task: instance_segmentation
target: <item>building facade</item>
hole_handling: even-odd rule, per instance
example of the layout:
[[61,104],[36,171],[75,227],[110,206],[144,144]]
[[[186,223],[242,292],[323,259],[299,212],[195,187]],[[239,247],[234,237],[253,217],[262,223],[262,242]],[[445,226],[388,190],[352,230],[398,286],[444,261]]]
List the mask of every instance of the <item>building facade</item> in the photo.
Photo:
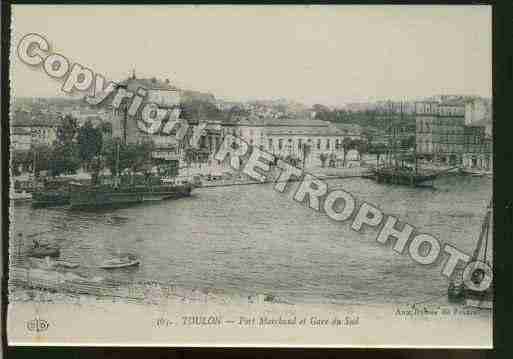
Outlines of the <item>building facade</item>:
[[178,108],[180,95],[177,89],[171,86],[168,81],[161,81],[154,78],[150,79],[138,78],[134,74],[120,83],[120,87],[135,94],[140,87],[147,91],[146,100],[142,105],[134,116],[129,116],[128,111],[131,102],[123,103],[117,108],[111,108],[111,114],[110,121],[112,125],[112,136],[121,140],[129,144],[139,143],[147,141],[152,141],[155,145],[155,150],[152,154],[153,158],[169,161],[174,161],[178,159],[181,149],[180,145],[176,139],[175,132],[166,133],[162,132],[163,126],[156,132],[152,134],[140,128],[138,123],[141,118],[142,107],[147,103],[153,103],[157,105],[158,109],[158,115],[163,117],[162,118],[164,124],[169,118],[170,113]]
[[349,125],[344,129],[329,122],[311,119],[276,118],[267,118],[249,117],[241,120],[231,130],[232,134],[240,137],[249,144],[271,153],[280,158],[290,158],[298,160],[305,158],[305,165],[317,165],[321,163],[320,155],[343,157],[343,141],[361,139],[361,131],[359,126]]
[[493,170],[493,157],[492,138],[486,135],[486,128],[483,126],[466,126],[465,131],[462,160],[462,167],[469,169],[479,169],[489,171]]
[[22,149],[20,150],[30,149],[31,146],[42,145],[50,146],[57,140],[57,130],[61,122],[61,121],[56,114],[32,113],[24,111],[15,111],[12,117],[11,128],[12,129],[11,138],[13,149]]
[[464,143],[465,127],[464,123],[465,115],[465,109],[462,105],[447,103],[434,102],[420,102],[416,104],[416,149],[418,157],[430,161],[444,163],[451,165],[458,165],[462,163],[462,158],[464,150]]
[[468,108],[460,102],[455,103],[451,102],[440,103],[436,101],[424,101],[416,104],[416,151],[419,158],[443,164],[475,168],[490,169],[492,165],[492,143],[491,138],[487,137],[485,127],[480,123],[473,123],[468,121]]

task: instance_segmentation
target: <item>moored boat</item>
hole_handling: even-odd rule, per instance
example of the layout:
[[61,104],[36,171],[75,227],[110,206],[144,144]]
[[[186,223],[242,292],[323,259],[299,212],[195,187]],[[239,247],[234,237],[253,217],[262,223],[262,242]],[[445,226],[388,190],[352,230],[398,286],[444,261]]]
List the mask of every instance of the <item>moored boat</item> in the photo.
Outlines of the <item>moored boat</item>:
[[458,276],[462,277],[457,279],[457,284],[454,279],[449,283],[448,294],[448,298],[450,302],[461,303],[465,305],[482,309],[492,309],[494,296],[493,269],[490,259],[492,251],[489,239],[490,234],[492,210],[492,202],[487,206],[487,211],[483,220],[481,230],[477,244],[473,254],[471,258],[471,262],[480,264],[467,273],[459,271]]
[[46,207],[68,205],[70,198],[70,187],[71,179],[63,179],[57,178],[55,179],[45,179],[43,188],[35,191],[32,194],[32,207]]
[[379,183],[387,183],[403,185],[417,186],[421,185],[426,182],[433,181],[438,176],[434,173],[421,173],[409,168],[384,167],[380,167],[372,170],[370,175],[365,175],[375,180]]
[[54,206],[65,205],[69,204],[70,198],[69,191],[61,190],[46,190],[48,191],[42,190],[44,191],[39,191],[33,192],[32,197],[32,207],[45,207]]
[[149,185],[131,186],[129,185],[116,187],[108,185],[90,186],[73,185],[70,194],[69,202],[72,209],[88,208],[92,208],[141,203],[151,201],[159,201],[167,199],[185,197],[190,196],[192,189],[192,184],[182,184],[180,185]]

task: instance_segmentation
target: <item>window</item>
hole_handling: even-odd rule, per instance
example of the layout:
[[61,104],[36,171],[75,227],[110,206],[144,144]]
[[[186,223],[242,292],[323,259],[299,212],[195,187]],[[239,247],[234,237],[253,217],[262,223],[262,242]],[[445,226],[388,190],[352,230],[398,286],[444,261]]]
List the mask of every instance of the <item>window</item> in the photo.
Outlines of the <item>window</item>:
[[318,139],[317,142],[317,149],[320,150],[321,148],[321,139]]
[[340,149],[340,143],[339,139],[336,139],[335,142],[335,149],[338,150]]
[[326,150],[330,150],[330,141],[328,138],[326,141]]
[[271,137],[268,141],[269,150],[272,150],[273,148],[273,141]]
[[298,151],[301,151],[302,149],[302,139],[298,139]]
[[279,139],[278,142],[278,146],[279,150],[282,150],[283,146],[283,139]]

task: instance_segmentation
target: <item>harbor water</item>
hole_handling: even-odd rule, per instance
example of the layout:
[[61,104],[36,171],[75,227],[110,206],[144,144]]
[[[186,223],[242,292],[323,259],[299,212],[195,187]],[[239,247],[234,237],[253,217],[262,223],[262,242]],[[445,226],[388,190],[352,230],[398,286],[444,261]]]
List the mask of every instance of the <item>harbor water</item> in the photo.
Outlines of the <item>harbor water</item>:
[[[230,296],[248,296],[260,293],[269,293],[284,301],[296,303],[409,304],[445,298],[448,280],[440,274],[443,262],[428,266],[418,265],[408,255],[395,253],[390,246],[376,242],[377,231],[369,228],[357,233],[350,228],[350,222],[335,222],[326,216],[292,200],[292,194],[299,183],[292,183],[287,193],[277,193],[271,184],[196,189],[191,197],[131,206],[126,208],[91,211],[70,210],[66,207],[32,208],[29,203],[12,204],[12,221],[11,251],[24,250],[31,237],[53,242],[61,246],[61,260],[80,264],[75,273],[106,278],[122,282],[156,281],[190,289],[215,290]],[[341,188],[353,194],[358,202],[365,201],[379,207],[385,214],[396,216],[400,221],[470,254],[476,245],[483,216],[492,194],[492,179],[483,177],[447,176],[436,180],[434,189],[378,184],[370,180],[358,178],[328,180],[329,188]],[[142,260],[139,267],[108,271],[99,268],[99,264],[122,253],[135,254]],[[16,243],[19,231],[23,233],[25,244]]]

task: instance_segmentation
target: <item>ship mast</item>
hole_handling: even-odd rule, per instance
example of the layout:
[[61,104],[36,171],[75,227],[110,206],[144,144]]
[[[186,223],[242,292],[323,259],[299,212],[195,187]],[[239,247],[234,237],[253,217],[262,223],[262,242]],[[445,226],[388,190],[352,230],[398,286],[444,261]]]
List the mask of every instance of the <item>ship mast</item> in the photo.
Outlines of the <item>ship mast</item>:
[[472,258],[474,261],[478,259],[480,253],[483,245],[483,240],[485,243],[485,247],[483,261],[486,262],[487,260],[488,240],[489,233],[490,221],[492,206],[492,199],[487,207],[487,211],[483,220],[480,234],[477,245],[474,251]]

